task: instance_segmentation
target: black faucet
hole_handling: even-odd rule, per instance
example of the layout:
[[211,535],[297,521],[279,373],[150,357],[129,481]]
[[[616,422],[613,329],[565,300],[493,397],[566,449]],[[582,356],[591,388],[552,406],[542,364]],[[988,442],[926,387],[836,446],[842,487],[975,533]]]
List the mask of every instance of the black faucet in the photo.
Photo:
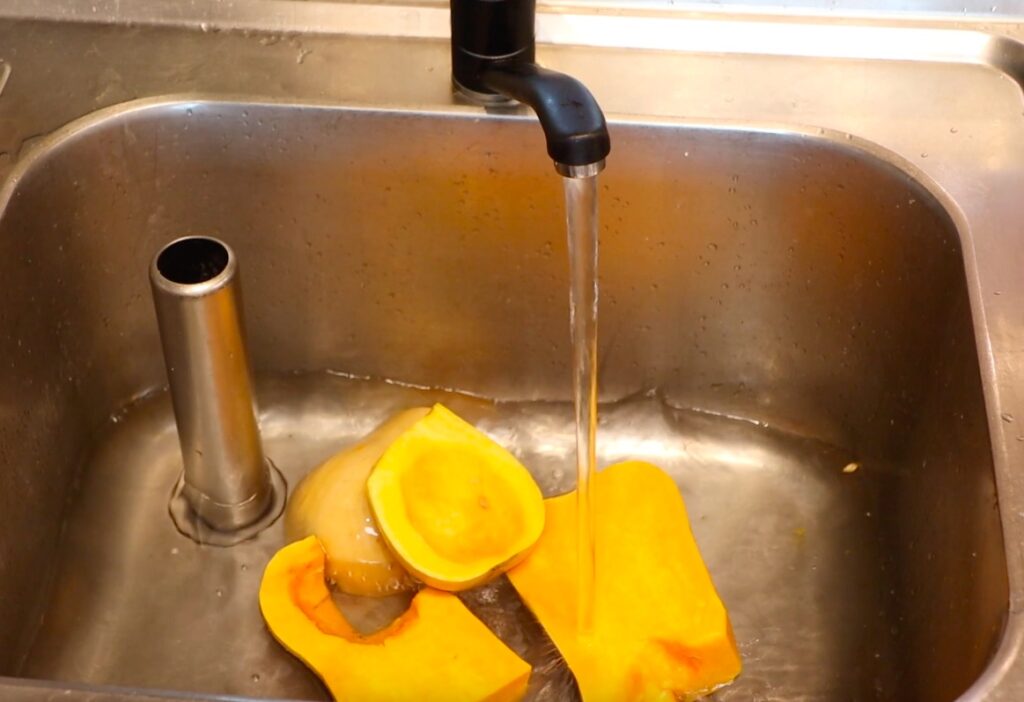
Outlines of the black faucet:
[[547,140],[547,150],[560,174],[571,177],[593,176],[600,171],[610,150],[610,141],[604,116],[594,97],[584,85],[570,76],[540,67],[535,61],[535,0],[451,0],[452,74],[455,88],[471,99],[486,104],[512,99],[529,105],[537,114]]

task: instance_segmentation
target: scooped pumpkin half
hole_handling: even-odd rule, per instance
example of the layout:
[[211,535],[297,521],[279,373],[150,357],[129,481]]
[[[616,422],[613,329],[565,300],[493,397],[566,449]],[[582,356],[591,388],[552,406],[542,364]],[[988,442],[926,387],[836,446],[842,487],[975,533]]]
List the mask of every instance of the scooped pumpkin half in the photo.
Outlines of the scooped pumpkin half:
[[260,607],[271,633],[283,646],[306,663],[322,679],[336,700],[387,702],[406,702],[413,699],[428,702],[514,702],[524,694],[531,667],[501,642],[452,594],[426,589],[414,596],[410,608],[389,626],[369,636],[360,636],[335,606],[325,583],[325,552],[315,536],[311,536],[278,550],[265,569],[259,592]]
[[379,528],[396,556],[410,572],[432,587],[456,592],[476,586],[519,562],[535,544],[543,529],[545,514],[542,493],[525,467],[508,451],[439,403],[390,445],[373,469],[367,484],[370,505]]
[[672,478],[655,466],[641,461],[613,465],[596,475],[594,491],[596,574],[592,631],[582,636],[577,628],[577,603],[576,494],[572,493],[547,500],[547,521],[544,533],[530,557],[508,573],[509,579],[564,657],[577,680],[584,702],[627,702],[654,700],[694,699],[737,677],[742,667],[726,609],[717,594],[691,533],[683,500]]
[[412,589],[414,583],[377,531],[366,496],[366,481],[376,462],[394,440],[429,413],[429,407],[407,409],[397,413],[356,444],[345,449],[329,459],[305,477],[291,496],[285,512],[285,533],[290,542],[315,534],[325,549],[328,560],[328,577],[345,593],[363,596],[382,596]]

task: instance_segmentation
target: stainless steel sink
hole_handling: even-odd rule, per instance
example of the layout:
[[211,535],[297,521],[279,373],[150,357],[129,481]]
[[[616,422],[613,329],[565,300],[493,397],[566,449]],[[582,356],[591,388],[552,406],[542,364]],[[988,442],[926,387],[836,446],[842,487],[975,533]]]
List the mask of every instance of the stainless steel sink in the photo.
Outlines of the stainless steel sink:
[[[181,465],[147,279],[148,262],[159,246],[182,234],[213,234],[238,253],[267,454],[291,483],[400,407],[443,399],[519,453],[549,495],[571,488],[567,270],[560,191],[533,120],[453,105],[430,9],[375,8],[423,20],[405,37],[278,33],[236,18],[245,32],[219,32],[216,12],[189,29],[190,20],[35,18],[32,3],[15,3],[0,38],[16,48],[3,100],[22,98],[0,135],[10,150],[0,221],[0,670],[0,698],[15,700],[228,695],[322,699],[317,679],[273,641],[260,620],[255,594],[262,568],[283,539],[279,525],[234,548],[200,547],[176,531],[166,507]],[[1019,628],[1021,487],[1014,470],[1024,455],[1014,415],[1024,417],[1019,349],[1024,347],[1019,195],[1024,148],[1018,87],[1002,72],[964,60],[904,62],[639,52],[549,48],[545,62],[580,74],[612,113],[613,154],[601,179],[601,463],[643,457],[671,472],[686,497],[696,537],[731,615],[745,661],[744,675],[717,700],[1013,700],[1024,691]],[[639,64],[679,77],[679,90],[647,98],[603,68]],[[64,98],[16,80],[23,66],[51,70]],[[971,103],[907,97],[920,87],[973,91]],[[358,62],[398,42],[408,51],[381,70]],[[309,3],[290,18],[330,17],[351,10]],[[370,88],[379,72],[397,75],[412,65],[419,73],[395,85]],[[197,50],[226,63],[190,73]],[[58,43],[82,53],[77,65],[46,51]],[[884,87],[883,114],[865,86]],[[109,62],[118,72],[83,88]],[[761,84],[737,82],[759,65]]]

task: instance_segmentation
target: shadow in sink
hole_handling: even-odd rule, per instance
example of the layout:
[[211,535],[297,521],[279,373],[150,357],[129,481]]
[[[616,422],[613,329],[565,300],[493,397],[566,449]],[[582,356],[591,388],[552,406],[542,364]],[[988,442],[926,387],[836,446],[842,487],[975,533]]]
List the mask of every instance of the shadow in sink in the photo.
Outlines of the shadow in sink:
[[[202,548],[176,533],[166,503],[181,465],[168,402],[161,392],[130,402],[166,382],[146,276],[149,259],[162,244],[182,234],[211,234],[226,240],[239,255],[267,452],[293,484],[318,461],[365,433],[394,409],[442,397],[519,452],[548,493],[571,485],[572,445],[565,247],[560,194],[535,126],[522,120],[277,105],[190,102],[128,106],[68,132],[9,182],[0,231],[0,531],[0,674],[82,685],[116,685],[197,693],[320,698],[320,682],[268,637],[254,596],[262,567],[281,542],[280,525],[233,549]],[[615,123],[616,154],[602,178],[602,463],[633,457],[657,462],[674,475],[687,498],[694,531],[734,623],[747,667],[737,684],[716,694],[719,700],[818,699],[950,700],[976,680],[996,646],[1007,605],[1006,569],[966,279],[956,229],[937,199],[900,169],[849,144],[791,133]],[[323,373],[324,369],[460,391],[493,401]]]

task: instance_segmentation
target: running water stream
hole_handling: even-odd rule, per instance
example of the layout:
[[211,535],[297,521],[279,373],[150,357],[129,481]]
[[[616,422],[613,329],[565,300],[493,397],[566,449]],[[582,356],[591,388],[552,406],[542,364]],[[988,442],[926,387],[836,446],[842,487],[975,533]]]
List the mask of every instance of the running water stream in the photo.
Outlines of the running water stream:
[[577,486],[577,546],[578,550],[577,609],[577,625],[580,635],[588,635],[593,628],[596,557],[594,519],[592,499],[593,481],[596,471],[597,388],[598,240],[597,175],[589,177],[564,178],[570,278],[570,312],[576,440]]

